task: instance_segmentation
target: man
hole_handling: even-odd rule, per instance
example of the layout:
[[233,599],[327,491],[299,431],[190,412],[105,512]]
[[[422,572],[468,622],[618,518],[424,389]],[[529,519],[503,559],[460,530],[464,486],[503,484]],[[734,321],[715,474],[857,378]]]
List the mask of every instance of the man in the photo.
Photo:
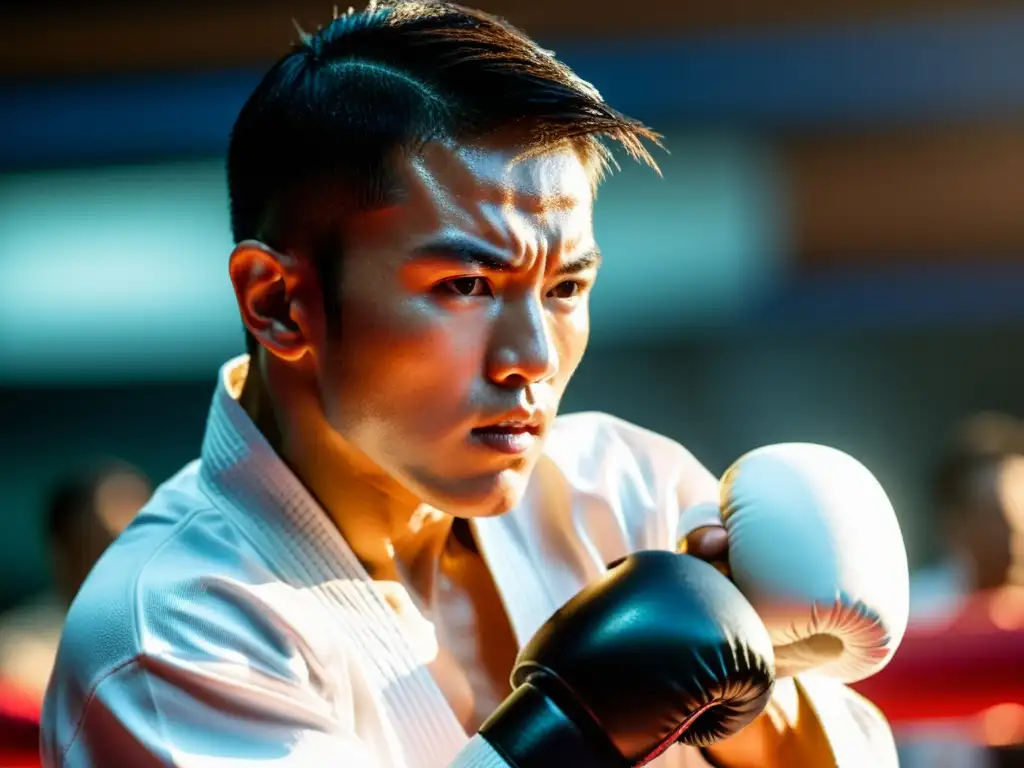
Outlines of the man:
[[[482,13],[444,4],[395,3],[344,16],[304,41],[273,67],[242,110],[232,134],[228,168],[235,247],[229,269],[248,337],[249,356],[225,365],[212,406],[201,458],[167,483],[91,576],[72,611],[46,705],[44,747],[47,765],[270,765],[423,766],[504,764],[473,733],[506,697],[515,654],[555,610],[629,551],[676,548],[682,510],[717,497],[717,480],[677,443],[602,414],[554,417],[561,397],[588,344],[588,298],[601,261],[592,230],[592,196],[609,160],[606,140],[648,163],[653,131],[607,106],[596,91],[522,33]],[[814,713],[830,710],[844,736],[884,734],[853,749],[855,765],[886,765],[887,728],[876,711],[849,693],[819,702],[790,680],[764,715],[739,735],[701,753],[678,746],[658,758],[660,766],[834,765],[832,742]],[[707,558],[723,554],[721,529],[696,531],[686,546]]]
[[[941,564],[917,573],[911,583],[912,621],[919,625],[946,624],[956,619],[971,601],[985,601],[997,626],[1014,620],[1002,618],[1008,612],[1019,615],[1015,629],[1024,625],[1024,602],[1019,598],[1024,581],[1024,445],[1024,426],[1012,416],[998,413],[980,413],[959,424],[936,469],[931,488],[932,503],[938,518],[946,556]],[[989,750],[981,744],[980,722],[960,724],[944,723],[936,729],[923,724],[907,731],[901,740],[902,763],[911,768],[982,768],[1021,761],[1008,750]]]
[[920,573],[912,586],[918,620],[937,620],[956,612],[964,598],[973,593],[989,593],[1010,586],[1024,584],[1024,570],[1019,543],[1024,531],[1024,485],[1021,481],[1024,464],[1024,426],[1014,417],[996,413],[981,413],[966,420],[956,428],[953,439],[938,464],[932,486],[933,507],[937,510],[946,558],[941,566]]

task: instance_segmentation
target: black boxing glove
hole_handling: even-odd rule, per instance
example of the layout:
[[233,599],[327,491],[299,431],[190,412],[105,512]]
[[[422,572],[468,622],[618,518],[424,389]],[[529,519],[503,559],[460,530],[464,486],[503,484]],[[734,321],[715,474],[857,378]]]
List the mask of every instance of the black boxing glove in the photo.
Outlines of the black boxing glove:
[[701,748],[737,733],[763,711],[774,687],[774,659],[771,641],[758,615],[736,587],[711,565],[693,557],[662,551],[639,552],[615,563],[601,579],[585,588],[547,621],[519,654],[512,676],[513,692],[479,730],[480,735],[514,768],[619,768],[646,764],[676,742]]

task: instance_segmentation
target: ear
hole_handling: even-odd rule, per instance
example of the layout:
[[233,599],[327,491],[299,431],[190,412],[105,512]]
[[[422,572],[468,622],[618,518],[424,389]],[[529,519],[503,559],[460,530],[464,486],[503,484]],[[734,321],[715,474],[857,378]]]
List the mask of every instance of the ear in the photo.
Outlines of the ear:
[[232,252],[229,262],[229,270],[241,316],[246,327],[271,354],[286,362],[297,362],[315,347],[319,335],[315,322],[322,313],[318,282],[315,273],[305,260],[274,250],[262,243],[250,240],[238,244]]

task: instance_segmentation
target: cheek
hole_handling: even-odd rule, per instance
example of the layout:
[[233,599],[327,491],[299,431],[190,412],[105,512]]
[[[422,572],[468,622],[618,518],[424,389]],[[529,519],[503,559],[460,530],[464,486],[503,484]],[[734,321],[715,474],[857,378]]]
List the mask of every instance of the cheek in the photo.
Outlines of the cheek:
[[332,374],[326,385],[326,400],[332,403],[338,415],[336,426],[344,433],[359,433],[369,428],[402,433],[408,438],[434,439],[471,407],[474,389],[481,378],[488,323],[481,313],[445,311],[426,299],[416,298],[393,302],[352,302],[345,309],[339,338],[334,342]]
[[559,349],[560,361],[559,379],[563,390],[577,369],[586,351],[588,345],[590,328],[589,323],[589,312],[586,303],[560,318],[555,327],[556,343]]

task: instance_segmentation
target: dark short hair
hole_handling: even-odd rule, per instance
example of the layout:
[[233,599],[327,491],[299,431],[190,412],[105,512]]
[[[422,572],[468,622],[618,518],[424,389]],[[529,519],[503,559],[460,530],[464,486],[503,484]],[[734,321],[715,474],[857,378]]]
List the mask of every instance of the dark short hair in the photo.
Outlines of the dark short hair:
[[[358,13],[349,11],[312,34],[301,33],[299,42],[269,70],[241,110],[231,134],[227,165],[232,227],[235,243],[254,238],[278,249],[301,248],[319,267],[325,288],[336,282],[343,245],[341,227],[344,215],[385,204],[393,188],[389,162],[397,151],[414,151],[432,139],[474,140],[511,129],[527,149],[543,150],[568,143],[578,150],[597,182],[611,159],[608,141],[621,145],[629,155],[657,168],[644,141],[658,142],[657,133],[607,105],[595,88],[516,28],[490,14],[448,3],[383,0]],[[255,351],[256,341],[247,333],[248,350]]]
[[943,455],[937,463],[932,482],[932,494],[933,502],[941,513],[957,515],[963,506],[969,503],[973,493],[972,481],[978,472],[994,467],[1013,456],[1024,456],[1024,424],[1013,416],[995,412],[983,412],[969,417],[957,425]]

